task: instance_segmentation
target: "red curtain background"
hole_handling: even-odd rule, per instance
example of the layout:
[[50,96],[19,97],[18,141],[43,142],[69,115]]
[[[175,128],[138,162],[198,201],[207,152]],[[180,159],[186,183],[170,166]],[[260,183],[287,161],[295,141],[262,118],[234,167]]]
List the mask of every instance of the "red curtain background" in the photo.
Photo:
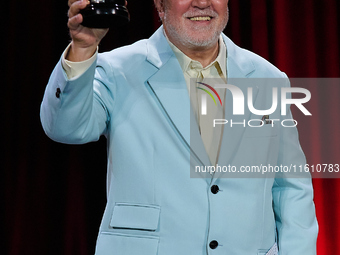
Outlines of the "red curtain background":
[[[29,1],[20,0],[2,2],[2,33],[1,40],[3,61],[2,68],[1,104],[2,116],[1,128],[2,132],[1,189],[2,200],[1,215],[2,225],[1,254],[15,255],[20,254],[73,254],[93,254],[97,232],[105,205],[106,151],[104,138],[98,142],[80,146],[72,146],[55,143],[46,137],[41,127],[39,117],[39,107],[49,75],[69,41],[67,26],[67,0],[43,0]],[[267,59],[293,78],[340,77],[339,61],[340,57],[339,48],[340,22],[337,16],[340,11],[340,2],[335,0],[230,0],[230,21],[225,32],[235,43],[256,53]],[[338,98],[340,94],[340,86],[319,87],[312,91],[312,99],[308,107],[314,116],[306,118],[293,108],[293,113],[299,122],[300,142],[310,163],[340,163],[340,104]],[[318,243],[318,255],[340,254],[340,197],[340,179],[319,179],[314,180],[316,210],[320,228]],[[124,27],[111,29],[109,33],[100,46],[100,51],[106,51],[150,36],[160,24],[153,6],[153,0],[130,0],[128,6],[131,16],[131,23]]]

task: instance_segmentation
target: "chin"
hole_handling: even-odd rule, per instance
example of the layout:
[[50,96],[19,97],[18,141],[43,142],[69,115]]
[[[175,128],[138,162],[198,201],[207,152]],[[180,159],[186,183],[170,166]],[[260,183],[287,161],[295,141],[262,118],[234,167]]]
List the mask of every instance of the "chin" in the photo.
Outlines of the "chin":
[[219,31],[215,29],[214,30],[205,28],[206,29],[198,29],[194,27],[186,28],[182,28],[178,26],[174,26],[170,23],[166,23],[166,31],[169,37],[173,39],[172,41],[175,45],[178,44],[182,45],[188,48],[202,48],[213,47],[217,42],[220,35]]
[[203,37],[202,36],[198,37],[192,37],[188,36],[187,38],[187,42],[193,46],[198,47],[211,47],[215,45],[218,41],[220,33],[214,33],[216,34],[208,35],[207,35]]

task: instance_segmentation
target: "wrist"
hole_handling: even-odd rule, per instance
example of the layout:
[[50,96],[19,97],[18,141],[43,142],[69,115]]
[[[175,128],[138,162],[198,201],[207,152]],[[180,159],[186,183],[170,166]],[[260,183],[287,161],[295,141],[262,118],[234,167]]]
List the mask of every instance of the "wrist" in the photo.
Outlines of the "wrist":
[[69,49],[65,57],[68,60],[74,62],[79,62],[87,60],[91,58],[95,53],[97,49],[97,45],[93,45],[88,47],[81,47],[77,45],[72,41]]

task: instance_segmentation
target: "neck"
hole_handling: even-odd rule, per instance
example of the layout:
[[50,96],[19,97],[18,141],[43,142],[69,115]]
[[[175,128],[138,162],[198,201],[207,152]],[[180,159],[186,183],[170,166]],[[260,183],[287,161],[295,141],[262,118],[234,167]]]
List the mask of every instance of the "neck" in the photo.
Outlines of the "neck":
[[190,48],[180,45],[176,45],[175,43],[175,46],[179,49],[186,55],[193,60],[195,60],[201,63],[203,67],[203,68],[207,66],[217,58],[219,51],[219,45],[218,40],[213,46],[207,47],[196,47]]

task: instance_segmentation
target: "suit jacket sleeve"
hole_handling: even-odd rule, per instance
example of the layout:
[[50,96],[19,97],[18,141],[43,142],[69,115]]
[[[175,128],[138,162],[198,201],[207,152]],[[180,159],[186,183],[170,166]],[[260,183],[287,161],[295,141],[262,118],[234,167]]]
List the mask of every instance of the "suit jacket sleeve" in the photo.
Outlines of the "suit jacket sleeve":
[[68,79],[66,74],[62,67],[60,60],[52,73],[45,92],[41,107],[40,115],[43,128],[46,134],[52,139],[59,142],[71,144],[80,144],[98,140],[101,135],[105,136],[110,119],[109,108],[113,106],[113,93],[106,84],[112,82],[111,78],[107,76],[107,73],[112,73],[109,66],[104,64],[99,66],[96,61],[90,66],[86,72],[76,79]]
[[[316,254],[316,242],[318,231],[318,226],[315,214],[315,209],[313,201],[313,191],[310,173],[300,173],[299,166],[304,166],[306,163],[305,157],[298,140],[298,133],[296,128],[291,128],[285,127],[281,129],[279,159],[278,165],[292,167],[296,166],[297,171],[288,173],[279,173],[275,179],[272,191],[273,195],[273,204],[276,222],[279,251],[279,255],[307,254],[309,255]],[[289,108],[286,115],[284,119],[293,119]]]

